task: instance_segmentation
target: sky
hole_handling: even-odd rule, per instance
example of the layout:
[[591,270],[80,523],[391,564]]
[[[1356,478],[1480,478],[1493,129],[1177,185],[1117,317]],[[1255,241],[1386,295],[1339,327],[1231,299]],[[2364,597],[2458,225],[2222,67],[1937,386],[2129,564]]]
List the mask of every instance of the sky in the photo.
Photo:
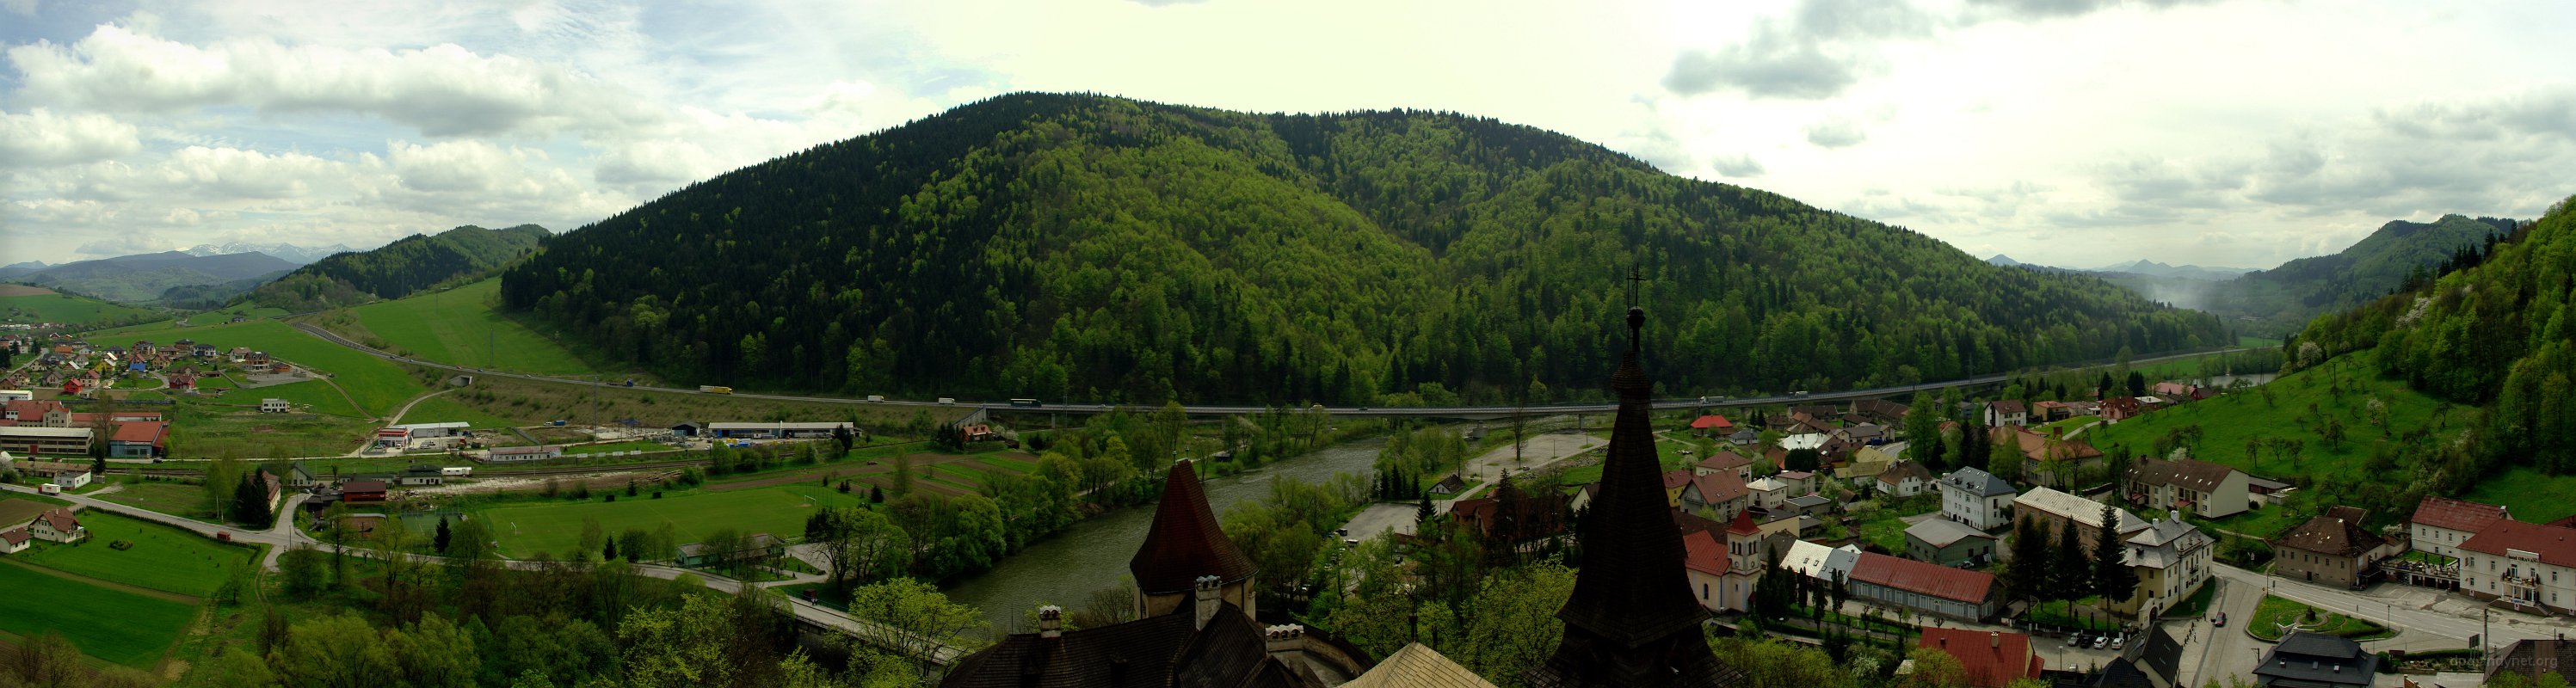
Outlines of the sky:
[[1751,187],[1938,237],[1976,255],[2083,268],[2137,260],[2257,268],[2341,249],[2391,219],[2428,221],[2447,213],[2533,218],[2576,188],[2576,47],[2576,4],[2562,2],[1971,0],[1803,0],[1654,2],[1107,0],[880,2],[299,1],[0,0],[0,263],[77,260],[227,242],[372,245],[465,224],[572,229],[728,170],[1012,91],[1078,91],[1263,113],[1400,108],[1449,110],[1542,127],[1624,151],[1674,174]]

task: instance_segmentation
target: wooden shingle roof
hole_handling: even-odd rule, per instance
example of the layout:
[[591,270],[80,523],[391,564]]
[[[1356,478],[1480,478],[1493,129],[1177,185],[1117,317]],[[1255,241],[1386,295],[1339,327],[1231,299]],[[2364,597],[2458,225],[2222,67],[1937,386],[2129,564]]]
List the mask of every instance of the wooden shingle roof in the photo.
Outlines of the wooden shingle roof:
[[1164,493],[1145,541],[1129,563],[1141,591],[1147,594],[1166,594],[1194,590],[1197,577],[1213,574],[1228,584],[1250,578],[1256,569],[1224,534],[1205,497],[1201,483],[1189,461],[1176,462],[1168,472]]

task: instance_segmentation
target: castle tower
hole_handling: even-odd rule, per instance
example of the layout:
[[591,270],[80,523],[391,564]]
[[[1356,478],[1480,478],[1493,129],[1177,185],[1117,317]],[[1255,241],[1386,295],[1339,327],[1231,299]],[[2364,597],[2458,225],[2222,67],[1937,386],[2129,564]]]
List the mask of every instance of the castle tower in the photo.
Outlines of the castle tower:
[[1214,576],[1218,597],[1243,609],[1247,617],[1255,612],[1254,585],[1255,567],[1223,533],[1206,500],[1204,491],[1191,463],[1185,459],[1172,465],[1150,531],[1129,565],[1138,585],[1137,619],[1196,609],[1202,577]]
[[1584,562],[1571,597],[1557,615],[1565,624],[1560,645],[1550,659],[1524,673],[1523,679],[1540,688],[1604,687],[1642,688],[1724,686],[1732,682],[1736,672],[1715,659],[1698,626],[1708,615],[1692,594],[1684,568],[1686,549],[1663,492],[1650,419],[1652,382],[1642,371],[1638,341],[1645,314],[1639,307],[1627,311],[1631,346],[1611,380],[1620,400],[1599,491],[1581,525]]

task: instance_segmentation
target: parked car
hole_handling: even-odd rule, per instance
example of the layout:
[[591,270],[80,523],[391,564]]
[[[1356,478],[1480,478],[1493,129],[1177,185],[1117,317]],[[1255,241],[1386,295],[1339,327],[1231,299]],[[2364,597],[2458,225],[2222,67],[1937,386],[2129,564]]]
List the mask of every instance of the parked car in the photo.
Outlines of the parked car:
[[2213,626],[2223,627],[2226,622],[2226,615],[2224,611],[2217,612],[2211,617]]
[[2125,645],[2125,636],[2115,636],[2109,646],[2113,650],[2122,650]]
[[2105,649],[2108,644],[2109,636],[2096,636],[2093,640],[2091,644],[2092,649],[2100,650]]
[[2069,634],[2066,644],[2067,647],[2082,647],[2084,634],[2080,632],[2075,632]]

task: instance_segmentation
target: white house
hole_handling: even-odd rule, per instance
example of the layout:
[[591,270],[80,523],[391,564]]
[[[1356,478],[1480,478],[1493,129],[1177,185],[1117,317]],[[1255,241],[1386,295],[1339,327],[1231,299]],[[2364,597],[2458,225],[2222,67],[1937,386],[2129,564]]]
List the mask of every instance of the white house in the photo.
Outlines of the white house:
[[1941,478],[1936,485],[1942,495],[1942,518],[1983,531],[1991,531],[2011,524],[2011,506],[2017,492],[2008,482],[1983,470],[1971,467],[1959,469]]
[[0,554],[15,554],[29,548],[33,539],[33,534],[27,528],[19,527],[0,532]]
[[2198,590],[2213,574],[2214,539],[2181,519],[2178,512],[2168,512],[2166,518],[2154,521],[2127,539],[2123,559],[2136,571],[2140,584],[2131,598],[2112,604],[2114,611],[2135,615],[2142,620],[2151,619]]
[[2576,613],[2576,528],[2498,520],[2461,544],[2463,581],[2461,591],[2479,599],[2504,600],[2523,610],[2562,614]]
[[262,413],[287,413],[292,411],[291,405],[287,400],[278,398],[265,398],[260,403],[258,411]]
[[68,507],[44,512],[38,516],[26,528],[35,538],[48,541],[69,543],[78,541],[87,537],[88,533]]
[[1989,427],[2016,426],[2028,425],[2028,409],[2023,401],[2015,399],[2004,399],[1985,403],[1984,424]]
[[2423,497],[2409,524],[2411,549],[2453,558],[2462,557],[2459,546],[2495,522],[2511,520],[2506,507],[2436,496]]

